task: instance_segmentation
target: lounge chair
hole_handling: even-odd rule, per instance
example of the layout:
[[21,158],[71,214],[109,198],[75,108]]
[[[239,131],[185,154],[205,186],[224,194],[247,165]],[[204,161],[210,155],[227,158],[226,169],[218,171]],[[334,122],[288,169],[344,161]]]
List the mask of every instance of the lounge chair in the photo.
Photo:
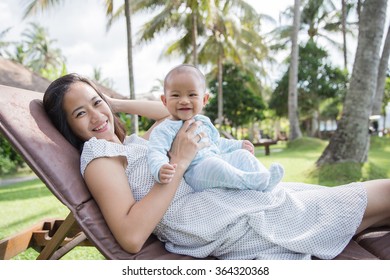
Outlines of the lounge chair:
[[[191,257],[170,253],[166,251],[163,244],[153,235],[149,238],[141,251],[136,254],[130,254],[124,251],[116,241],[105,222],[99,209],[84,183],[79,171],[79,153],[60,134],[52,125],[45,113],[41,101],[44,94],[0,85],[0,130],[13,146],[22,156],[30,167],[55,196],[71,211],[65,220],[48,220],[41,223],[11,237],[0,241],[0,259],[10,259],[32,245],[40,251],[39,259],[59,259],[71,249],[79,245],[93,245],[108,259],[192,259]],[[336,259],[390,259],[390,228],[383,228],[368,231],[357,236]]]

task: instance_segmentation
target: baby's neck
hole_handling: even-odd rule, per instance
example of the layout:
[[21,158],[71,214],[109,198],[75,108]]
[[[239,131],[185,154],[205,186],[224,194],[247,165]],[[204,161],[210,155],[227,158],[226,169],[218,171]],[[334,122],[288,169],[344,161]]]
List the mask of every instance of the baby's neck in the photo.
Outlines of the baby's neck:
[[196,117],[196,115],[192,116],[193,117],[186,119],[182,119],[177,117],[171,116],[167,118],[173,121],[186,121],[190,119],[192,119]]

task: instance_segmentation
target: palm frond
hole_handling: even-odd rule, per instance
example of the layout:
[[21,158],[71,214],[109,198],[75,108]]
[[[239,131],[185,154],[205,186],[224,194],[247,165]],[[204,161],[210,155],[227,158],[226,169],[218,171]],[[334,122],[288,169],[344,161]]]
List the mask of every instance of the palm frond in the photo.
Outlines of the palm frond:
[[49,9],[54,7],[64,2],[62,1],[64,0],[27,0],[25,4],[26,8],[25,7],[24,12],[23,19],[24,19],[32,15],[36,14],[40,11],[42,12]]

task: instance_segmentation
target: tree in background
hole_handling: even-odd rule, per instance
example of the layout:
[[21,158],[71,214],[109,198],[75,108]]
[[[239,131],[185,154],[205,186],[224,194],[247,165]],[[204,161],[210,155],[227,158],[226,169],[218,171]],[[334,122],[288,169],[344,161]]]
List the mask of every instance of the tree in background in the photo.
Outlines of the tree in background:
[[163,56],[178,55],[184,57],[183,62],[212,67],[211,73],[218,78],[218,122],[221,123],[224,115],[223,110],[223,70],[222,65],[227,61],[233,61],[239,64],[248,66],[254,73],[259,71],[260,67],[256,62],[263,59],[268,53],[259,31],[260,18],[254,9],[244,1],[191,0],[185,1],[135,1],[137,11],[157,11],[156,15],[144,25],[140,34],[140,42],[149,42],[159,34],[174,30],[179,36],[175,41],[167,46]]
[[[207,28],[210,32],[210,35],[206,37],[200,48],[199,58],[200,64],[205,65],[209,64],[214,65],[209,74],[217,78],[218,82],[218,117],[216,120],[217,126],[221,126],[226,115],[223,108],[225,103],[223,93],[224,89],[223,85],[224,81],[223,74],[224,73],[223,66],[226,63],[234,63],[238,65],[242,68],[253,73],[254,77],[256,72],[265,73],[262,68],[262,64],[268,57],[268,49],[265,44],[263,36],[260,33],[260,18],[253,8],[246,6],[243,8],[240,6],[233,6],[234,2],[224,1],[220,1],[218,6],[217,13],[213,20]],[[253,84],[260,79],[253,79],[252,84]],[[241,17],[231,16],[236,14]],[[260,87],[259,82],[256,87]]]
[[[347,21],[352,15],[354,5],[350,2],[346,3],[345,9],[338,10],[334,2],[336,0],[301,0],[301,7],[302,10],[299,31],[300,44],[306,42],[309,40],[314,40],[319,46],[334,47],[340,50],[347,46],[346,40],[342,43],[337,42],[333,37],[341,34],[345,35],[350,34],[354,36],[354,29],[351,27],[356,27],[356,22],[351,22]],[[289,48],[291,41],[291,36],[290,36],[293,25],[278,25],[270,34],[273,39],[271,45],[272,48],[277,50]],[[282,13],[283,17],[287,19],[290,23],[293,17],[293,7],[289,7],[286,11]],[[344,50],[347,54],[347,49]],[[345,17],[343,20],[343,14]]]
[[8,57],[12,60],[22,64],[33,71],[50,80],[53,80],[66,73],[66,60],[60,49],[54,46],[56,40],[50,39],[48,32],[45,28],[35,23],[30,23],[27,29],[22,34],[22,41],[15,44],[14,52],[7,52]]
[[4,56],[6,54],[4,53],[3,53],[6,48],[12,44],[13,43],[5,40],[4,39],[4,38],[11,28],[7,28],[1,31],[0,32],[0,56]]
[[[348,78],[346,73],[338,68],[331,65],[328,60],[328,54],[325,49],[318,47],[314,41],[308,41],[306,45],[300,48],[297,88],[298,96],[298,108],[301,119],[310,120],[304,126],[306,134],[312,136],[318,135],[318,123],[320,119],[326,119],[330,117],[337,118],[339,106],[336,104],[341,104],[345,95]],[[269,108],[274,110],[278,117],[288,117],[288,106],[285,101],[288,97],[288,89],[289,71],[286,71],[280,80],[279,80],[269,102]],[[326,104],[332,104],[331,113],[326,112],[329,108]]]
[[[224,97],[225,118],[224,129],[229,128],[232,135],[237,137],[237,130],[241,127],[245,126],[253,122],[259,121],[264,118],[263,111],[267,108],[261,96],[260,92],[254,92],[251,87],[252,80],[256,78],[252,74],[241,67],[231,63],[223,65],[224,73],[223,72],[224,79],[223,88],[225,99]],[[218,80],[214,78],[208,83],[211,97],[208,104],[205,108],[206,115],[209,116],[212,121],[215,121],[218,117],[216,109],[218,105],[217,90],[218,92]]]
[[158,12],[155,16],[145,23],[139,33],[139,44],[145,43],[155,39],[158,34],[167,33],[173,30],[176,31],[183,36],[165,48],[164,55],[172,55],[176,54],[183,55],[185,63],[191,63],[196,66],[198,63],[198,40],[199,36],[203,36],[205,31],[204,23],[212,17],[213,6],[212,1],[204,0],[169,1],[153,0],[148,1],[140,0],[134,0],[133,3],[135,12],[154,11]]
[[290,128],[289,138],[291,141],[301,137],[302,135],[299,125],[298,97],[297,89],[298,71],[299,51],[298,38],[298,34],[300,26],[300,17],[301,13],[300,8],[300,0],[295,0],[294,5],[294,11],[293,28],[291,32],[291,57],[289,71],[288,97],[288,116]]
[[384,106],[386,106],[388,102],[383,102],[384,100],[385,86],[386,84],[387,72],[389,68],[390,45],[390,27],[389,25],[386,37],[385,42],[382,49],[382,54],[379,66],[378,73],[377,83],[375,95],[373,101],[373,105],[371,115],[381,115],[383,111]]
[[114,84],[113,80],[110,78],[104,77],[103,74],[102,69],[99,67],[94,67],[93,70],[93,74],[91,78],[95,81],[101,85],[106,86],[104,87],[110,88],[112,89]]
[[366,0],[364,2],[359,24],[359,32],[358,43],[353,70],[343,108],[343,112],[336,131],[323,153],[317,161],[317,165],[321,165],[329,163],[348,162],[364,163],[367,159],[369,144],[369,117],[371,113],[371,109],[372,99],[376,91],[381,48],[386,16],[387,0]]
[[[107,30],[111,27],[114,22],[124,16],[125,17],[126,29],[127,47],[128,73],[129,79],[130,99],[136,99],[134,76],[133,55],[132,51],[133,49],[132,26],[131,18],[133,13],[132,10],[133,5],[132,1],[128,0],[124,0],[124,3],[116,10],[114,10],[114,0],[106,0],[105,5],[106,15],[108,20],[107,25]],[[131,132],[137,134],[139,133],[138,116],[136,115],[130,115],[131,121]]]
[[[124,15],[126,19],[127,48],[128,62],[129,81],[130,93],[130,98],[135,100],[134,80],[133,67],[132,63],[133,59],[132,54],[131,12],[130,0],[124,0],[124,4],[114,11],[114,0],[104,0],[104,5],[108,22],[107,23],[107,29],[109,29],[112,23],[122,16]],[[40,10],[45,11],[59,4],[64,1],[58,0],[27,0],[25,9],[24,14],[24,19],[36,13]],[[138,133],[138,117],[134,115],[132,118],[132,132]]]
[[24,162],[20,155],[16,152],[2,134],[0,134],[0,175],[4,175],[10,173],[15,172],[16,170],[24,165]]

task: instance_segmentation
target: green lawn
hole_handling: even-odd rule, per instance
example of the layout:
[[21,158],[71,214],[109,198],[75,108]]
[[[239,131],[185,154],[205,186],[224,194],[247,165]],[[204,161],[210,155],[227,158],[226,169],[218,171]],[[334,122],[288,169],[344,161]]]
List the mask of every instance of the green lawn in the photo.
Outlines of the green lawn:
[[371,142],[368,161],[363,164],[346,163],[329,165],[318,168],[315,166],[315,162],[319,157],[326,146],[327,142],[322,140],[310,138],[305,138],[297,140],[287,146],[285,142],[271,147],[271,156],[264,156],[263,148],[259,147],[256,151],[256,155],[267,167],[273,162],[279,162],[285,167],[285,176],[283,181],[303,182],[323,185],[328,186],[335,186],[355,181],[363,181],[373,179],[386,178],[390,178],[390,137],[384,138],[372,137]]
[[[311,183],[332,186],[348,183],[352,181],[358,181],[381,178],[390,178],[390,138],[372,138],[369,160],[366,164],[340,164],[327,166],[317,169],[314,164],[327,144],[323,140],[303,138],[287,146],[284,142],[271,146],[271,156],[264,156],[264,147],[256,147],[256,155],[267,167],[273,162],[280,162],[285,168],[284,182],[290,181]],[[0,187],[0,239],[3,239],[24,229],[46,218],[65,218],[69,212],[67,208],[61,204],[39,180],[35,180],[4,187]],[[65,255],[63,259],[101,259],[105,258],[94,248],[87,247],[80,247]],[[14,258],[18,259],[35,259],[38,254],[35,250],[30,249]]]

